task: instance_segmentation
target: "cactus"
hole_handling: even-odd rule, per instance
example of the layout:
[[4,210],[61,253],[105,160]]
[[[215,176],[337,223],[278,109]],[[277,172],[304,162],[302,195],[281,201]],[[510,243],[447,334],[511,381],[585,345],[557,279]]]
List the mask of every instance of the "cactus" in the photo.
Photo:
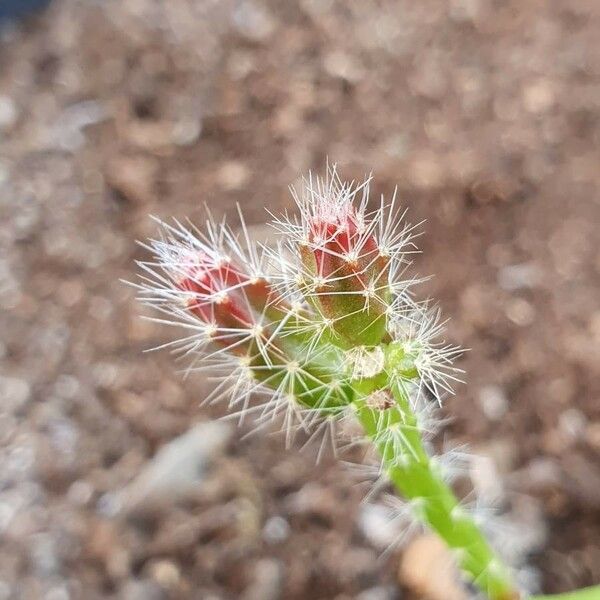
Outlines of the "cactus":
[[292,190],[300,215],[274,218],[273,225],[282,236],[275,248],[252,244],[241,216],[241,233],[209,218],[203,231],[174,221],[173,225],[159,222],[161,235],[144,246],[154,255],[150,262],[140,262],[141,278],[136,285],[140,299],[165,315],[157,321],[183,328],[185,335],[166,345],[192,359],[192,368],[221,372],[221,380],[207,401],[226,400],[232,415],[253,417],[258,426],[281,420],[290,444],[297,429],[332,432],[340,419],[353,419],[362,426],[364,437],[380,454],[380,472],[407,502],[415,519],[438,534],[451,550],[461,573],[491,600],[516,600],[523,597],[512,577],[467,510],[454,495],[436,459],[429,454],[425,441],[431,404],[440,403],[460,378],[460,371],[452,363],[461,350],[439,340],[444,326],[435,307],[414,300],[412,289],[418,279],[405,277],[414,247],[415,228],[405,224],[394,198],[369,209],[369,179],[359,185],[342,182],[333,166],[324,179],[309,176],[299,192]]

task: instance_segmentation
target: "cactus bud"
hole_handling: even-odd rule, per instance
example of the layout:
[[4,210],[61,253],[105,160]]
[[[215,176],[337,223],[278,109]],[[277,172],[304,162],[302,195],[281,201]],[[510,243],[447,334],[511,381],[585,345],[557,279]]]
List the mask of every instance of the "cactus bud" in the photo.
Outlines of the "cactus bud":
[[[199,251],[180,262],[179,267],[183,272],[182,277],[174,284],[184,293],[183,298],[187,310],[208,325],[214,325],[215,330],[247,330],[256,326],[243,287],[249,283],[249,278],[234,266],[228,258],[211,256],[205,252]],[[247,353],[249,340],[242,341],[246,336],[241,333],[228,339],[227,344],[233,346],[236,353]]]
[[306,235],[299,249],[304,272],[302,286],[304,294],[323,316],[332,322],[331,327],[338,336],[339,345],[343,347],[362,346],[372,346],[382,341],[386,331],[386,317],[390,295],[388,286],[387,267],[389,259],[382,254],[373,232],[373,224],[366,224],[363,212],[352,205],[350,196],[328,194],[318,197],[311,214],[306,215]]

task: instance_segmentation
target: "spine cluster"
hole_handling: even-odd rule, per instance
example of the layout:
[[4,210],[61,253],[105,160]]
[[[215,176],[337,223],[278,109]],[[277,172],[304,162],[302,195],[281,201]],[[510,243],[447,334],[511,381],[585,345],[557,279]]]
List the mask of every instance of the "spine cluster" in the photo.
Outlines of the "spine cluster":
[[[435,307],[414,301],[411,288],[419,280],[405,276],[414,247],[415,228],[405,224],[394,197],[372,208],[369,203],[369,178],[361,184],[342,183],[333,167],[324,179],[309,177],[298,192],[292,190],[300,215],[275,218],[273,224],[282,239],[276,247],[263,247],[253,244],[242,219],[240,233],[209,219],[203,231],[188,225],[160,223],[160,237],[146,244],[153,260],[140,263],[139,297],[163,314],[159,321],[183,328],[185,335],[167,345],[191,359],[191,369],[206,369],[223,374],[209,401],[226,399],[233,415],[252,415],[259,426],[274,421],[282,421],[289,442],[298,429],[329,432],[338,419],[352,418],[363,426],[364,438],[377,449],[381,459],[381,473],[409,501],[414,517],[437,532],[454,552],[461,571],[493,600],[512,600],[518,598],[507,572],[471,518],[452,493],[436,461],[429,456],[424,441],[431,428],[431,406],[440,403],[461,375],[452,362],[460,350],[439,340],[444,326]],[[260,401],[250,401],[257,391]]]

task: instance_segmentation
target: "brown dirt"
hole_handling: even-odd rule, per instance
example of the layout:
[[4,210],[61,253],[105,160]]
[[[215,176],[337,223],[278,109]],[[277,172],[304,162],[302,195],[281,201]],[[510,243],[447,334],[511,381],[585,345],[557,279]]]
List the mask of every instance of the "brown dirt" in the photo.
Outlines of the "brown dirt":
[[[322,170],[329,156],[349,179],[375,172],[374,192],[390,194],[396,184],[413,220],[427,219],[416,269],[436,276],[421,287],[451,316],[449,339],[471,349],[462,361],[469,380],[444,409],[455,418],[444,435],[495,458],[505,485],[516,495],[532,495],[547,521],[549,537],[531,561],[539,568],[544,591],[560,591],[600,582],[600,124],[600,3],[504,0],[301,2],[109,1],[103,3],[63,0],[20,26],[2,30],[0,45],[0,293],[4,404],[1,417],[0,598],[251,598],[261,576],[283,569],[280,597],[290,599],[353,598],[364,589],[396,584],[397,554],[382,562],[355,524],[360,494],[334,460],[315,468],[311,456],[283,450],[277,435],[235,439],[215,476],[214,490],[138,523],[112,520],[114,492],[129,482],[161,445],[211,413],[196,407],[210,385],[199,376],[183,381],[169,353],[142,354],[142,350],[167,339],[170,331],[137,319],[142,310],[119,278],[131,279],[142,250],[133,244],[154,231],[147,214],[203,219],[203,202],[217,215],[233,214],[238,201],[252,225],[264,222],[264,206],[275,212],[292,205],[286,186],[309,169]],[[260,535],[266,520],[283,514],[292,531],[285,541],[268,544]],[[313,490],[300,511],[289,509],[295,492]],[[224,505],[232,510],[213,526],[205,515]]]

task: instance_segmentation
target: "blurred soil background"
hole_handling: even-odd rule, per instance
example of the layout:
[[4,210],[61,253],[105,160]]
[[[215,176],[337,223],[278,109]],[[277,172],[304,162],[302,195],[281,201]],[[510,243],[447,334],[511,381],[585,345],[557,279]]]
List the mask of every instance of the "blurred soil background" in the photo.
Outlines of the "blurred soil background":
[[600,581],[600,3],[589,0],[320,1],[56,0],[48,9],[19,23],[3,22],[0,35],[0,532],[0,599],[36,599],[369,600],[466,598],[432,539],[418,535],[403,548],[380,555],[396,535],[382,505],[361,505],[364,489],[332,458],[316,466],[312,452],[284,451],[281,435],[248,436],[249,422],[239,430],[212,421],[222,410],[198,408],[212,386],[203,376],[182,377],[183,367],[166,352],[143,354],[144,350],[170,339],[173,331],[138,318],[148,313],[118,279],[132,279],[143,250],[134,244],[156,230],[148,214],[204,221],[203,202],[218,216],[233,216],[239,202],[256,237],[268,238],[264,206],[275,212],[292,207],[287,185],[311,168],[322,172],[327,158],[338,163],[343,177],[360,178],[373,169],[375,198],[396,186],[412,221],[426,220],[415,267],[420,274],[436,274],[420,291],[437,299],[450,320],[448,339],[471,349],[461,361],[468,383],[446,402],[445,413],[454,417],[439,440],[467,445],[481,456],[473,473],[477,486],[509,515],[504,549],[527,560],[529,583],[551,593]]

